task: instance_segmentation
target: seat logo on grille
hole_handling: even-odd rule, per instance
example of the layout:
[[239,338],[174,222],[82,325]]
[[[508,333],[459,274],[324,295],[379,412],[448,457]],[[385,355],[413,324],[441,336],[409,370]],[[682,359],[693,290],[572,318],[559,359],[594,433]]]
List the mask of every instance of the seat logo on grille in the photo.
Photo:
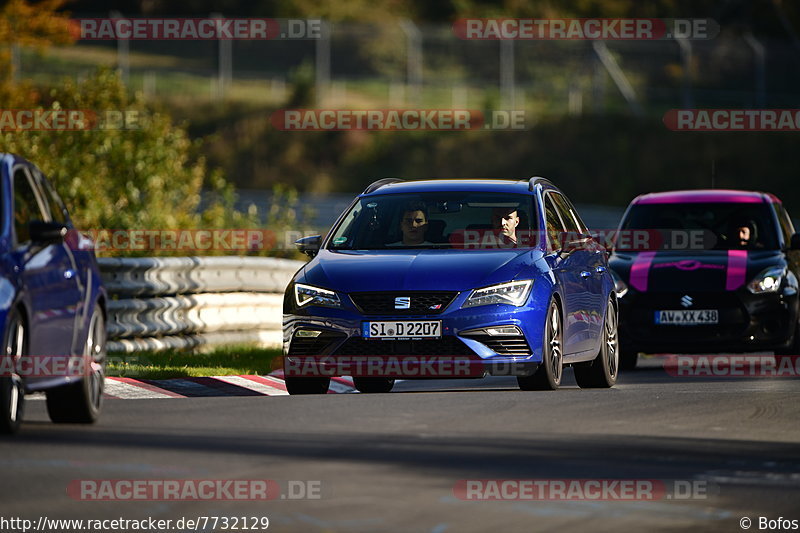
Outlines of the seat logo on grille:
[[399,310],[404,309],[410,309],[411,305],[411,301],[410,297],[396,297],[394,301],[394,308]]
[[681,305],[686,308],[691,307],[693,304],[693,299],[688,295],[684,295],[681,299]]

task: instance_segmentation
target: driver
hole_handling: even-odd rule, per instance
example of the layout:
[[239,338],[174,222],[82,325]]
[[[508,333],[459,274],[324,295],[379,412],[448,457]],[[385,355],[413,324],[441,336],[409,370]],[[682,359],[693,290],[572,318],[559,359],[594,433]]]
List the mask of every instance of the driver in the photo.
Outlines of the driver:
[[752,220],[746,219],[738,219],[732,224],[729,236],[729,240],[731,248],[738,249],[747,249],[759,247],[757,240],[757,233],[755,224]]
[[428,227],[428,223],[427,206],[422,202],[412,202],[405,206],[403,212],[400,222],[400,229],[402,233],[402,240],[386,245],[389,246],[423,246],[435,244],[424,239]]

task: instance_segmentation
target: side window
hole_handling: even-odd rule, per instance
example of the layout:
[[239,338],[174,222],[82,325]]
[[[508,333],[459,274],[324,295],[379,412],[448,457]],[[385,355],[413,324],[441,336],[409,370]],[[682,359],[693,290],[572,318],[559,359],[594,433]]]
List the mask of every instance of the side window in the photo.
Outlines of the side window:
[[784,242],[787,246],[790,243],[792,235],[795,231],[791,220],[785,208],[780,204],[774,203],[772,206],[777,217]]
[[557,211],[553,203],[551,194],[546,194],[544,198],[546,227],[548,240],[547,247],[548,253],[552,253],[561,249],[561,241],[564,230],[563,226]]
[[589,233],[588,228],[585,223],[579,215],[577,210],[570,200],[564,195],[560,195],[568,209],[571,215],[577,224],[579,228],[581,233],[585,234]]
[[552,195],[556,208],[561,216],[565,226],[566,231],[569,233],[568,238],[571,239],[576,239],[579,234],[583,233],[579,223],[563,196],[559,194],[552,194]]
[[44,192],[43,197],[49,208],[52,221],[64,224],[66,223],[65,207],[57,193],[51,184],[39,173],[37,173],[42,186],[41,188]]
[[36,220],[44,220],[44,216],[28,175],[24,169],[20,168],[14,172],[13,189],[14,187],[14,224],[18,245],[26,243],[30,241],[29,227],[30,222]]

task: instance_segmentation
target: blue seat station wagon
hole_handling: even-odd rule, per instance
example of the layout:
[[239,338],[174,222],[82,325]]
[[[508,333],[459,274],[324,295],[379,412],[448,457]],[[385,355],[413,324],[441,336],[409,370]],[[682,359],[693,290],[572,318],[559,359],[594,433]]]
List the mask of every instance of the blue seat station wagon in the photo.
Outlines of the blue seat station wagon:
[[285,293],[283,323],[285,376],[289,394],[326,394],[332,375],[352,375],[360,392],[389,392],[396,378],[443,378],[515,375],[522,390],[558,389],[564,367],[572,365],[580,387],[613,387],[618,367],[617,301],[605,251],[594,240],[572,204],[550,181],[539,177],[521,180],[430,180],[408,181],[391,178],[376,181],[354,200],[325,237],[307,237],[297,242],[299,248],[313,258],[295,274]]
[[12,433],[18,430],[22,418],[25,394],[45,391],[48,415],[53,422],[93,423],[99,415],[103,398],[106,345],[105,312],[106,294],[101,281],[92,242],[76,231],[61,198],[35,165],[17,156],[0,154],[0,321],[3,325],[3,352],[0,356],[0,433]]

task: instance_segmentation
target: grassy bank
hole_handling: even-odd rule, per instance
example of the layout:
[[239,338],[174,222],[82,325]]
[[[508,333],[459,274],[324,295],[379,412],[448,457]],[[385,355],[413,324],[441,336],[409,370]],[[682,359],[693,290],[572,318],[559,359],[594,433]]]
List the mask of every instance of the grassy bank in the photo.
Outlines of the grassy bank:
[[280,361],[281,350],[260,348],[249,346],[228,346],[215,349],[208,353],[192,353],[184,351],[140,352],[129,354],[108,354],[107,376],[141,379],[162,379],[230,375],[268,375]]

